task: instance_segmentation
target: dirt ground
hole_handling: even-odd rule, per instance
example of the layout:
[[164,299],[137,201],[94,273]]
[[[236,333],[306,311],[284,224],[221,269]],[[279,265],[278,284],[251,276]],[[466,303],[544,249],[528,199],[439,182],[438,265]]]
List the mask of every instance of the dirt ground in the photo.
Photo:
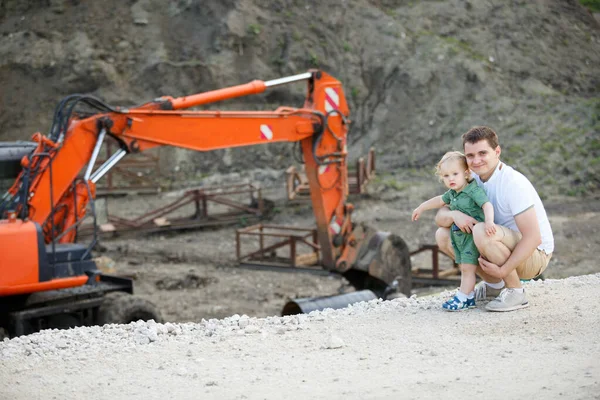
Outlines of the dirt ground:
[[[320,275],[309,273],[262,271],[240,268],[236,260],[236,241],[235,230],[243,226],[239,224],[217,228],[180,232],[141,234],[102,240],[99,255],[111,258],[117,273],[132,276],[135,280],[135,292],[160,306],[165,322],[197,322],[203,319],[227,317],[236,314],[257,317],[280,315],[282,308],[290,299],[333,295],[353,290],[343,278],[336,274]],[[545,202],[555,236],[556,250],[544,278],[559,278],[600,272],[595,253],[600,247],[600,203],[596,197],[583,201],[574,202],[567,199],[547,199]],[[419,223],[411,223],[410,213],[419,202],[441,189],[434,184],[409,185],[405,188],[395,188],[374,181],[369,187],[369,194],[351,196],[350,200],[355,206],[355,220],[368,223],[380,230],[399,234],[407,243],[411,252],[434,241],[433,211],[426,215]],[[290,202],[286,201],[282,183],[264,189],[264,196],[275,201],[275,214],[264,223],[310,228],[315,224],[310,205],[306,202]],[[179,193],[167,193],[157,196],[129,196],[108,199],[108,208],[111,215],[139,215],[148,210],[171,201]],[[431,268],[431,252],[425,252],[412,257],[413,267]],[[424,287],[413,289],[417,295],[439,292],[450,287]],[[440,256],[440,268],[448,268],[452,265],[447,257]]]
[[[447,150],[457,147],[459,134],[475,124],[486,123],[498,130],[507,157],[551,194],[571,192],[579,196],[598,192],[598,98],[599,32],[595,18],[576,2],[553,0],[500,2],[465,2],[456,0],[423,2],[356,0],[332,8],[327,2],[255,1],[111,1],[101,2],[0,0],[0,139],[25,140],[51,126],[52,111],[63,97],[75,93],[91,94],[110,104],[129,107],[163,95],[184,96],[261,79],[267,80],[297,74],[312,68],[326,70],[342,82],[352,122],[348,146],[351,153],[364,155],[371,146],[378,147],[377,160],[389,170],[428,168]],[[255,271],[236,268],[234,226],[202,231],[133,237],[101,242],[107,250],[98,254],[114,259],[116,272],[135,277],[136,292],[160,305],[167,321],[190,321],[245,313],[251,316],[277,315],[289,298],[336,294],[349,288],[340,277]],[[311,228],[315,221],[308,205],[289,205],[282,199],[282,173],[296,153],[293,146],[280,145],[225,149],[200,154],[164,148],[161,181],[182,182],[187,178],[260,167],[266,196],[276,201],[277,213],[267,222]],[[410,211],[422,200],[441,191],[430,175],[396,176],[388,172],[367,197],[350,199],[356,204],[354,219],[402,236],[412,250],[433,242],[434,224],[426,217],[418,224],[410,223]],[[547,276],[561,277],[599,271],[593,252],[598,248],[598,200],[547,199],[557,242],[557,250]],[[210,109],[266,110],[303,104],[305,85],[283,86],[265,95],[211,105]],[[129,196],[110,200],[117,214],[131,217],[158,206],[159,200],[149,197]],[[427,253],[414,258],[413,264],[429,266]],[[160,201],[169,202],[173,198],[162,194]]]

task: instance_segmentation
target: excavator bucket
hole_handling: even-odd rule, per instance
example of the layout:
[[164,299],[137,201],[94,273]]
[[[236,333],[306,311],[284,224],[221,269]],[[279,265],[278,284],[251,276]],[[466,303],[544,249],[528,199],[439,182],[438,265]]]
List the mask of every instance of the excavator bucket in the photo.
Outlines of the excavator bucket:
[[379,296],[384,298],[391,292],[398,291],[410,297],[411,291],[411,265],[408,247],[404,241],[397,235],[387,232],[380,232],[365,224],[357,224],[352,233],[357,242],[358,249],[355,261],[348,270],[343,273],[344,277],[358,290],[370,289]]

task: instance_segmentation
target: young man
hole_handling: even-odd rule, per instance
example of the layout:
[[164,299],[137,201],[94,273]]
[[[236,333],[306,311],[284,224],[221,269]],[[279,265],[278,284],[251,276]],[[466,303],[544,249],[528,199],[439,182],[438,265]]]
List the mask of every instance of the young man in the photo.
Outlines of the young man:
[[496,133],[490,127],[478,126],[471,129],[462,136],[464,151],[468,165],[478,183],[485,191],[494,208],[495,222],[497,227],[495,235],[487,236],[483,224],[457,210],[453,211],[446,207],[442,208],[436,216],[436,222],[440,227],[436,233],[436,241],[441,250],[454,257],[449,228],[453,223],[464,232],[472,232],[475,243],[481,254],[477,274],[484,280],[475,287],[476,300],[498,296],[485,306],[488,311],[511,311],[529,306],[526,295],[521,285],[521,279],[532,279],[539,275],[546,269],[554,248],[553,234],[544,208],[540,198],[530,181],[522,174],[500,161],[501,150]]

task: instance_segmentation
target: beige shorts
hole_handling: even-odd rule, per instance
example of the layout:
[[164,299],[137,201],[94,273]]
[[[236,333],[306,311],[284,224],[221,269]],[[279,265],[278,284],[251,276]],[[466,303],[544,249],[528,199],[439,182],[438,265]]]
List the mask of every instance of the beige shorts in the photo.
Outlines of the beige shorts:
[[[547,267],[552,256],[552,253],[548,254],[542,250],[536,249],[529,258],[528,258],[520,265],[516,269],[517,272],[520,279],[532,279],[542,274]],[[521,233],[515,231],[500,225],[496,225],[496,227],[503,231],[504,236],[501,241],[509,250],[513,251],[519,241],[520,241],[522,237]]]

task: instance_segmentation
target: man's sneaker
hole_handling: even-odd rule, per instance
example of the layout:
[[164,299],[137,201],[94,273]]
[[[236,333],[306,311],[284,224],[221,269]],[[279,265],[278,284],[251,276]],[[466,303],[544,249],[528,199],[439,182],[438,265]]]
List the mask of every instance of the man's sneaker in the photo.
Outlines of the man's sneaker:
[[475,298],[470,299],[466,299],[466,301],[461,301],[456,295],[452,298],[445,302],[442,306],[444,310],[451,311],[460,311],[476,307]]
[[525,308],[529,306],[524,289],[522,292],[509,288],[504,288],[501,292],[496,298],[488,303],[485,308],[489,311],[495,311],[500,312],[511,311],[520,309]]
[[489,286],[483,281],[476,284],[474,290],[475,296],[475,300],[478,301],[488,299],[492,299],[496,297],[501,293],[502,289],[496,289]]

